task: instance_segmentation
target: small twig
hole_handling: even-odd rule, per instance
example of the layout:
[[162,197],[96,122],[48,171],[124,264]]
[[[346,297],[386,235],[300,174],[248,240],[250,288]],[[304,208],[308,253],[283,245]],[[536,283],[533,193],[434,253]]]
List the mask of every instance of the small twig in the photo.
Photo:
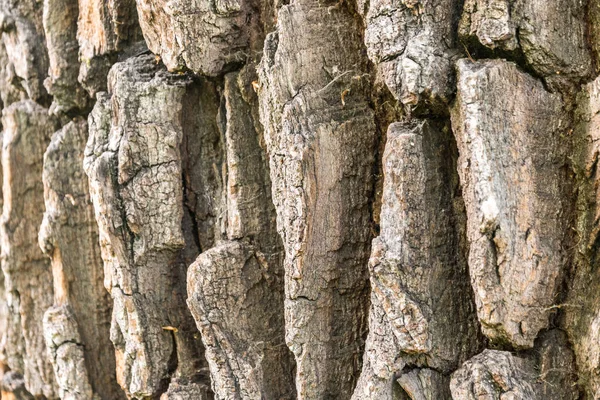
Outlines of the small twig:
[[562,304],[553,305],[549,307],[543,309],[543,311],[548,311],[554,309],[560,309],[564,307],[570,307],[581,308],[582,306],[583,305],[579,305],[573,304],[564,303]]
[[168,331],[174,331],[172,332],[176,333],[178,332],[178,328],[171,326],[163,326],[162,329]]
[[354,71],[352,70],[348,70],[350,71],[346,71],[337,76],[330,82],[325,86],[318,91],[318,93],[319,93],[326,90],[331,86],[337,81],[348,74]]
[[462,44],[467,55],[467,56],[471,62],[475,62],[475,61],[471,55],[468,49],[464,43],[465,42],[461,42],[461,44]]
[[345,106],[345,97],[350,93],[350,89],[348,88],[341,93],[341,101],[343,106]]

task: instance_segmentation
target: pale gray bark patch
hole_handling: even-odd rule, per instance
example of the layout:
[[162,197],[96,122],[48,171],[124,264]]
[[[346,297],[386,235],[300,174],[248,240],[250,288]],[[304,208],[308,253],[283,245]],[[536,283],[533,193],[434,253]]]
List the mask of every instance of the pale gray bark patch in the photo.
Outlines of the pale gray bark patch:
[[450,399],[449,377],[435,370],[425,368],[423,369],[414,369],[402,375],[394,382],[392,398],[397,398],[409,400],[439,400]]
[[509,352],[486,349],[480,354],[468,361],[457,371],[453,374],[450,385],[453,399],[475,400],[484,398],[495,399],[507,398],[541,400],[540,386],[537,382],[538,375],[532,360],[514,355]]
[[458,90],[457,99],[452,111],[452,126],[456,135],[460,155],[458,166],[468,218],[469,265],[478,314],[484,334],[497,344],[505,344],[518,348],[531,348],[539,331],[547,327],[564,271],[565,255],[562,244],[567,229],[565,196],[567,187],[561,171],[569,122],[559,95],[547,92],[541,83],[518,69],[513,63],[497,60],[474,62],[464,59],[458,62]]
[[85,363],[84,348],[78,330],[78,325],[74,316],[68,306],[48,308],[44,316],[44,334],[47,346],[53,366],[59,389],[59,397],[63,400],[84,400],[93,398],[93,391],[89,379]]
[[459,2],[455,0],[444,0],[440,1],[430,0],[421,1],[407,0],[375,0],[369,2],[368,10],[364,16],[365,32],[365,41],[369,57],[375,64],[383,76],[384,80],[394,97],[402,103],[421,112],[431,108],[440,113],[447,113],[446,105],[454,92],[454,75],[453,64],[460,53],[455,49],[456,41],[456,21],[460,11]]
[[284,331],[282,322],[283,298],[281,291],[281,282],[272,266],[267,263],[266,257],[251,246],[242,242],[226,241],[201,254],[188,270],[188,303],[202,336],[211,372],[213,388],[217,399],[290,399],[294,397],[292,366],[284,340]]

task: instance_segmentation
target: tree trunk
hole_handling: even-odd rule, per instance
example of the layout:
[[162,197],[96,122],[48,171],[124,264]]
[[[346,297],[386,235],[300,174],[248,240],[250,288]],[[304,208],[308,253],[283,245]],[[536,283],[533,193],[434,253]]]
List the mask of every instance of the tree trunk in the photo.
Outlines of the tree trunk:
[[43,0],[0,0],[0,95],[2,106],[0,257],[0,378],[2,399],[319,400],[600,399],[600,0]]

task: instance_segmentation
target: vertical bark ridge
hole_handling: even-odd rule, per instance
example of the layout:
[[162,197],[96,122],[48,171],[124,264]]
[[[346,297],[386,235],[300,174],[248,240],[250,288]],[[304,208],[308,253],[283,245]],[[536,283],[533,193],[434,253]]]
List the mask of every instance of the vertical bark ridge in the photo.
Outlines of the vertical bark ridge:
[[277,211],[278,229],[285,247],[286,325],[286,342],[295,356],[297,365],[296,384],[299,398],[350,398],[360,370],[364,337],[367,327],[368,288],[366,267],[371,237],[370,204],[374,179],[372,175],[376,141],[374,114],[368,105],[369,79],[359,26],[342,3],[298,1],[281,7],[278,13],[277,30],[266,37],[263,59],[259,68],[261,115],[269,156],[274,203]]
[[224,154],[223,196],[224,200],[224,239],[202,253],[188,271],[188,303],[203,339],[211,372],[213,389],[218,399],[269,398],[293,398],[295,394],[293,374],[294,366],[293,358],[285,344],[283,276],[283,252],[281,240],[276,231],[276,217],[271,198],[271,188],[266,150],[261,146],[262,129],[258,121],[258,103],[251,81],[256,77],[254,68],[251,64],[240,71],[225,74],[220,112]]
[[3,110],[2,122],[3,128],[2,168],[3,172],[3,211],[0,226],[0,239],[2,251],[2,269],[4,276],[6,303],[8,310],[8,323],[2,337],[2,352],[5,363],[11,370],[24,376],[25,387],[34,396],[56,397],[57,389],[50,359],[41,355],[46,354],[42,325],[44,312],[52,305],[53,297],[52,277],[50,263],[37,244],[38,230],[43,218],[44,201],[42,177],[42,166],[44,153],[57,124],[44,108],[31,100],[25,100],[13,104]]
[[114,301],[111,335],[116,351],[118,381],[130,398],[142,398],[182,391],[195,398],[211,398],[205,375],[202,344],[193,329],[193,323],[185,304],[185,271],[199,251],[194,240],[186,240],[182,223],[184,219],[181,146],[183,135],[182,121],[183,101],[187,88],[193,84],[189,78],[170,74],[160,67],[151,56],[140,56],[114,65],[109,76],[109,94],[101,95],[90,118],[90,133],[85,162],[100,231],[102,252],[106,272],[105,283]]
[[115,363],[114,352],[105,350],[113,348],[109,336],[112,301],[103,284],[104,274],[98,239],[98,230],[89,193],[87,178],[83,169],[84,152],[88,136],[87,121],[82,118],[67,124],[53,135],[44,156],[43,179],[46,210],[40,229],[39,238],[40,248],[51,258],[54,294],[54,304],[46,313],[44,319],[44,334],[58,384],[61,398],[82,399],[91,398],[94,393],[102,399],[118,399],[124,397],[114,378]]
[[[395,380],[411,398],[449,398],[449,374],[465,360],[478,352],[482,344],[471,295],[465,258],[460,249],[460,226],[463,210],[454,204],[457,179],[449,120],[417,120],[410,122],[390,124],[383,160],[384,181],[382,202],[380,235],[374,240],[369,264],[371,281],[371,303],[369,328],[363,370],[353,397],[359,399],[392,398]],[[452,282],[452,291],[446,286],[438,282]],[[448,332],[461,332],[454,336]]]

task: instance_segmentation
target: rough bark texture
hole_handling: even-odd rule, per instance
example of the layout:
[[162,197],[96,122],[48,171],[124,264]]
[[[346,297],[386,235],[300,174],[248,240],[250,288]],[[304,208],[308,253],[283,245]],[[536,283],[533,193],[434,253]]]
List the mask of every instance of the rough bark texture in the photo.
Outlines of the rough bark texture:
[[56,125],[44,108],[30,100],[14,103],[3,111],[2,124],[4,129],[2,154],[4,198],[3,211],[0,227],[0,241],[2,248],[2,264],[9,320],[2,338],[3,357],[9,369],[23,374],[26,388],[32,395],[52,397],[56,392],[56,385],[51,363],[47,357],[38,357],[46,353],[42,324],[44,312],[52,303],[52,277],[49,262],[37,244],[38,231],[43,215],[44,202],[42,178],[42,166],[44,153]]
[[225,75],[219,117],[222,123],[223,176],[224,180],[220,197],[224,199],[223,237],[211,248],[202,253],[188,271],[188,304],[206,347],[206,356],[211,372],[212,386],[217,399],[274,398],[294,398],[293,358],[285,344],[283,278],[283,253],[282,244],[276,230],[276,214],[272,203],[267,155],[262,145],[262,130],[258,122],[258,102],[250,81],[255,75],[251,66],[241,71]]
[[290,357],[284,342],[283,321],[283,298],[277,284],[282,283],[273,272],[262,254],[245,244],[236,241],[223,243],[203,253],[189,269],[188,288],[190,310],[194,316],[206,347],[206,357],[210,366],[216,398],[223,399],[270,398],[292,398],[294,392]]
[[[473,40],[490,49],[521,53],[528,65],[538,73],[545,76],[562,75],[572,78],[584,78],[589,76],[592,70],[591,55],[587,47],[586,38],[585,12],[586,2],[579,0],[574,1],[564,0],[534,1],[528,0],[466,0],[459,28],[459,36],[465,40]],[[589,6],[596,7],[596,3],[591,1]]]
[[49,58],[49,64],[48,77],[45,81],[45,86],[53,97],[52,112],[56,113],[67,112],[77,108],[85,108],[88,95],[77,80],[79,72],[78,59],[77,25],[78,7],[77,1],[51,0],[45,0],[44,7],[44,27],[46,34],[46,42]]
[[[447,390],[449,375],[463,361],[477,352],[481,345],[464,254],[460,224],[464,222],[464,212],[456,190],[458,181],[453,163],[454,149],[448,124],[443,121],[416,121],[412,123],[394,123],[388,128],[386,148],[383,157],[384,185],[380,236],[374,240],[369,264],[371,277],[371,304],[369,330],[365,352],[363,370],[353,399],[390,398],[394,389],[393,382],[397,379],[401,389],[414,398],[443,398]],[[451,290],[439,282],[453,282]]]
[[548,326],[548,319],[565,264],[561,243],[566,231],[565,212],[562,201],[565,192],[561,169],[564,156],[561,135],[566,133],[568,117],[564,115],[559,95],[548,93],[540,82],[519,71],[514,64],[504,61],[489,61],[473,63],[467,60],[458,62],[458,90],[452,118],[460,155],[458,162],[468,218],[468,237],[470,242],[469,265],[482,331],[496,344],[506,343],[517,348],[532,347],[538,332]]
[[46,100],[47,94],[43,84],[48,71],[48,53],[46,48],[43,24],[43,3],[35,0],[3,0],[0,4],[0,29],[2,33],[2,43],[6,49],[7,59],[7,64],[14,74],[19,86],[23,88],[30,99],[40,102]]
[[103,283],[104,274],[98,239],[98,232],[88,188],[87,178],[83,170],[84,152],[88,134],[87,121],[80,119],[69,123],[54,134],[44,156],[43,184],[46,210],[39,234],[39,246],[51,258],[54,287],[54,306],[47,311],[44,320],[44,333],[61,394],[61,398],[78,399],[91,398],[91,393],[97,393],[102,399],[117,399],[123,396],[114,380],[115,368],[114,352],[106,352],[106,348],[111,346],[109,332],[112,303]]
[[277,31],[267,36],[260,72],[261,120],[265,128],[265,138],[269,152],[274,204],[277,210],[278,228],[285,247],[286,341],[295,356],[297,366],[296,383],[299,398],[347,398],[351,396],[360,366],[363,339],[367,329],[368,292],[366,266],[371,235],[369,210],[372,193],[375,146],[376,142],[374,117],[365,92],[370,88],[357,24],[345,8],[338,4],[324,5],[314,0],[302,0],[283,7],[278,12]]
[[599,118],[600,106],[600,79],[583,86],[577,98],[576,121],[574,136],[577,150],[574,154],[578,186],[576,202],[577,211],[576,227],[578,234],[577,241],[574,245],[574,275],[564,307],[566,324],[577,358],[580,376],[588,398],[600,397],[600,375],[598,369],[600,365],[600,349],[598,348],[600,316],[600,299],[594,287],[599,284],[595,268],[598,261],[599,206],[598,201],[600,195],[598,183],[598,157],[600,153],[598,146],[598,139],[600,132]]
[[138,6],[141,29],[150,49],[161,57],[169,70],[177,70],[186,67],[198,73],[215,76],[237,64],[241,64],[248,58],[253,57],[251,53],[260,50],[262,35],[260,14],[261,4],[256,0],[219,0],[215,1],[201,0],[188,1],[184,0],[169,1],[161,0],[138,0]]
[[[455,25],[460,10],[459,3],[454,0],[427,0],[423,1],[413,0],[376,0],[369,3],[362,0],[358,1],[359,11],[364,12],[365,42],[370,59],[375,63],[394,97],[413,109],[424,104],[434,107],[443,112],[443,108],[450,99],[453,92],[453,62],[458,56],[455,46],[457,34]],[[368,11],[363,10],[368,4]]]
[[[128,48],[135,43],[141,36],[137,19],[135,0],[78,0],[77,37],[79,48],[79,60],[80,64],[78,80],[86,89],[93,98],[98,91],[106,90],[106,76],[110,67],[116,60],[120,53],[131,54]],[[63,7],[74,7],[75,0],[64,0]],[[145,47],[142,42],[141,47]]]
[[552,330],[541,335],[537,354],[525,354],[520,356],[506,351],[493,350],[487,349],[463,364],[453,375],[450,384],[452,398],[469,400],[476,399],[546,399],[550,398],[560,400],[575,399],[579,398],[579,393],[573,382],[575,375],[573,353],[567,348],[566,335],[558,330]]
[[599,157],[600,153],[600,0],[0,0],[1,191],[0,248],[0,399],[140,400],[257,399],[345,400],[600,399]]
[[156,396],[165,390],[184,385],[195,394],[205,383],[203,349],[185,302],[185,271],[199,250],[188,222],[184,217],[181,144],[185,134],[194,135],[198,132],[185,132],[182,124],[186,92],[193,83],[188,78],[169,75],[149,56],[140,56],[114,66],[109,75],[109,93],[101,95],[90,117],[90,131],[85,163],[100,232],[100,243],[105,266],[105,284],[114,301],[110,337],[116,349],[117,379],[128,395],[135,398]]

